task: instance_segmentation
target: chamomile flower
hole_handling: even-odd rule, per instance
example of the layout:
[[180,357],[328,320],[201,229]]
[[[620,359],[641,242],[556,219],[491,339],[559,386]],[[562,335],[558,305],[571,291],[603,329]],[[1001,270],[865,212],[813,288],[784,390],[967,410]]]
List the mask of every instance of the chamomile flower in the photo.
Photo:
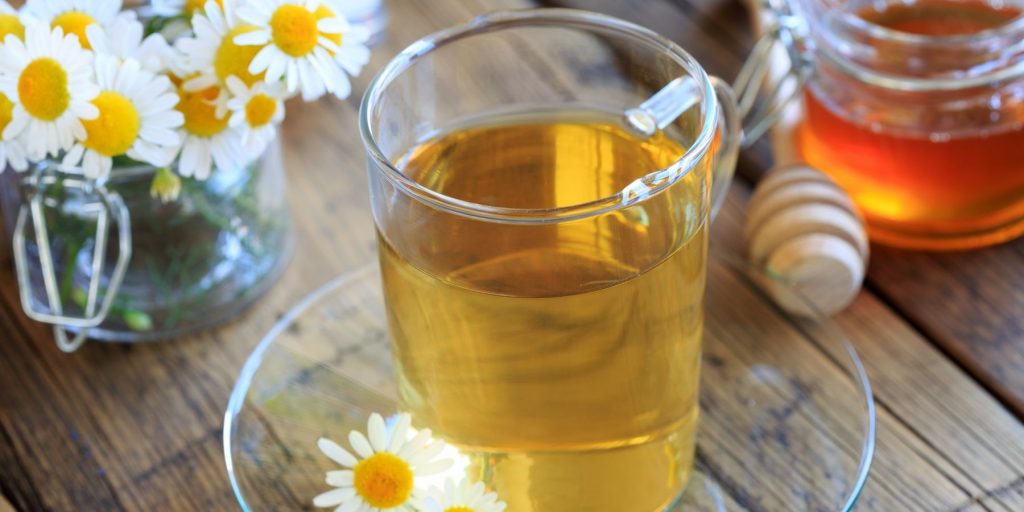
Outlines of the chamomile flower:
[[276,127],[284,118],[285,113],[283,99],[285,92],[281,82],[270,83],[258,82],[250,88],[234,75],[227,78],[227,86],[232,98],[226,103],[230,113],[229,126],[242,131],[242,144],[250,154],[260,154],[276,136]]
[[136,59],[123,60],[110,55],[102,54],[95,57],[95,71],[100,91],[92,103],[99,111],[98,118],[82,122],[86,133],[64,157],[62,164],[67,169],[80,167],[87,178],[96,179],[106,177],[111,170],[113,157],[126,155],[135,160],[145,162],[155,166],[165,166],[171,164],[180,144],[180,135],[174,130],[183,124],[183,115],[174,109],[179,99],[167,76],[155,74],[142,68]]
[[179,39],[176,44],[182,55],[182,66],[185,71],[196,74],[185,84],[187,88],[194,91],[208,88],[215,85],[226,86],[226,81],[229,76],[236,76],[247,85],[252,85],[263,79],[263,73],[249,73],[250,64],[258,52],[258,48],[237,45],[234,41],[235,37],[257,29],[241,22],[236,15],[237,0],[224,0],[220,3],[213,0],[209,0],[201,11],[192,17],[194,37]]
[[144,27],[132,10],[123,13],[107,26],[96,24],[87,27],[86,32],[90,44],[94,52],[98,54],[109,54],[122,60],[127,59],[134,59],[140,62],[143,68],[154,73],[163,72],[177,55],[161,34],[152,34],[144,38]]
[[250,159],[245,156],[241,141],[241,132],[230,127],[226,104],[227,92],[217,85],[199,90],[191,90],[185,86],[187,80],[177,85],[180,100],[176,108],[184,115],[184,123],[178,133],[183,137],[178,169],[181,176],[205,180],[214,168],[227,169],[245,165]]
[[251,73],[265,73],[268,83],[284,79],[291,94],[301,89],[303,100],[310,101],[330,92],[343,99],[351,93],[351,85],[345,73],[357,75],[369,59],[369,51],[364,44],[367,38],[365,31],[353,28],[322,0],[266,0],[244,3],[238,9],[238,18],[257,28],[235,36],[233,40],[236,44],[261,48],[248,68]]
[[121,9],[122,0],[27,0],[24,10],[25,14],[32,19],[46,24],[54,28],[61,27],[66,35],[76,35],[83,48],[91,49],[86,32],[88,27],[95,24],[104,25],[111,24],[117,17]]
[[24,23],[16,10],[10,6],[8,2],[4,0],[0,0],[0,41],[1,43],[8,34],[12,34],[20,39],[24,39],[25,28]]
[[9,139],[5,138],[2,134],[6,126],[11,122],[14,105],[3,93],[0,93],[0,174],[4,171],[8,165],[19,171],[23,171],[27,169],[28,165],[22,141],[17,137]]
[[100,92],[94,81],[92,67],[93,55],[81,48],[77,38],[71,35],[65,36],[61,28],[51,29],[42,23],[26,26],[25,42],[9,35],[0,49],[0,92],[13,103],[11,119],[4,129],[2,138],[8,141],[24,131],[25,149],[31,159],[36,160],[70,149],[76,138],[81,139],[87,135],[82,120],[96,119],[100,111],[91,102]]
[[430,497],[425,500],[424,512],[503,512],[507,505],[498,499],[495,493],[485,493],[485,485],[481,482],[472,483],[467,479],[461,480],[457,486],[451,478],[445,480],[444,489],[432,488]]
[[416,495],[423,492],[418,481],[421,477],[442,472],[452,463],[449,459],[436,459],[444,447],[444,443],[432,440],[430,430],[421,430],[409,439],[411,417],[407,414],[400,414],[393,429],[389,433],[380,414],[372,414],[368,422],[368,437],[357,431],[350,432],[349,441],[356,454],[351,453],[332,441],[324,438],[319,439],[318,446],[329,458],[349,469],[327,472],[326,483],[336,488],[314,497],[313,504],[318,507],[337,507],[339,511],[349,512],[392,511],[412,511]]
[[163,203],[167,203],[176,200],[180,193],[182,184],[180,179],[176,174],[166,167],[162,167],[157,170],[151,183],[150,193],[152,198],[158,199]]

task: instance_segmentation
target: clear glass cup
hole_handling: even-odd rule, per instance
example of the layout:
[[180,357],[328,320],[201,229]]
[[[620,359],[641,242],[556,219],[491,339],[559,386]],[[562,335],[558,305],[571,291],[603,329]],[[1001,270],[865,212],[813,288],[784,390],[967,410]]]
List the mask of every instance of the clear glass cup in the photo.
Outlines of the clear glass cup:
[[[682,48],[648,30],[614,18],[581,11],[544,9],[489,14],[413,43],[378,74],[362,100],[361,128],[369,159],[370,188],[396,378],[402,409],[412,413],[414,425],[426,427],[472,456],[471,474],[508,501],[510,511],[656,511],[668,506],[680,497],[693,466],[708,230],[713,209],[723,199],[734,168],[739,135],[737,114],[730,87],[711,77]],[[654,132],[627,114],[670,84],[690,84],[685,103]]]
[[932,0],[917,1],[774,0],[776,11],[791,11],[806,29],[806,56],[815,70],[805,89],[806,116],[796,135],[799,151],[804,161],[827,172],[849,191],[866,216],[871,239],[890,245],[921,249],[962,249],[1004,242],[1024,234],[1024,15],[1024,1],[1010,0],[997,2]]

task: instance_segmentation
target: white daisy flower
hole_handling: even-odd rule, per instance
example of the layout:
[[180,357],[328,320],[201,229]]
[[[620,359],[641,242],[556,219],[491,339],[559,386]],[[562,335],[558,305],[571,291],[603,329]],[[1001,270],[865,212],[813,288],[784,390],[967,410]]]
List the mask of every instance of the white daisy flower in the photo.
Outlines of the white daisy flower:
[[77,36],[83,48],[90,49],[86,31],[89,26],[96,24],[103,26],[113,23],[121,10],[122,4],[121,0],[27,0],[24,9],[25,15],[32,20],[42,22],[53,28],[61,27],[65,34]]
[[421,430],[410,438],[410,414],[398,414],[395,424],[389,433],[380,414],[372,414],[368,422],[368,437],[357,431],[350,432],[349,440],[355,455],[346,450],[333,441],[323,438],[319,439],[318,446],[329,458],[349,469],[327,472],[326,483],[337,488],[314,497],[313,504],[318,507],[337,507],[338,512],[413,511],[413,501],[424,492],[420,483],[421,477],[442,472],[451,464],[451,459],[437,459],[446,444],[432,440],[430,430]]
[[[0,92],[0,174],[9,165],[19,171],[27,169],[28,164],[22,142],[16,138],[7,139],[1,134],[12,119],[14,104],[6,95]],[[16,10],[9,5],[5,0],[0,0],[0,44],[8,34],[13,34],[16,38],[24,40],[25,27]]]
[[25,27],[24,23],[16,10],[10,6],[8,2],[4,0],[0,0],[0,44],[8,34],[13,34],[20,39],[24,40]]
[[263,73],[249,73],[250,64],[258,52],[258,48],[240,46],[233,41],[235,37],[257,29],[242,23],[236,15],[237,0],[224,0],[220,3],[210,0],[205,5],[204,9],[192,17],[193,37],[179,39],[176,44],[182,55],[182,67],[185,72],[196,74],[186,83],[186,88],[193,91],[203,89],[216,85],[226,86],[226,81],[229,76],[236,76],[245,84],[250,86],[263,79]]
[[234,75],[227,78],[227,86],[232,98],[226,103],[230,113],[229,126],[242,131],[242,144],[249,153],[254,155],[261,154],[267,146],[276,136],[276,126],[284,119],[285,113],[283,100],[285,93],[283,86],[280,82],[270,83],[258,82],[250,88]]
[[14,104],[10,121],[3,131],[3,140],[10,140],[24,131],[25,148],[31,160],[38,160],[71,148],[76,138],[81,139],[87,135],[81,121],[95,119],[99,114],[98,108],[90,102],[100,93],[94,80],[92,67],[93,57],[91,53],[82,49],[76,36],[65,36],[61,27],[51,30],[47,25],[35,24],[26,27],[25,42],[9,35],[0,49],[0,91]]
[[182,137],[182,145],[178,168],[179,173],[185,177],[193,176],[201,181],[207,179],[214,167],[221,169],[228,169],[246,165],[251,159],[245,153],[241,141],[241,131],[230,128],[226,104],[227,92],[217,85],[199,90],[191,90],[185,86],[186,82],[178,85],[179,102],[176,108],[184,115],[184,123],[179,133]]
[[65,156],[61,164],[68,169],[81,168],[86,178],[99,179],[108,175],[112,166],[112,158],[121,155],[159,167],[170,165],[180,145],[180,136],[175,129],[184,123],[183,115],[174,108],[179,100],[173,85],[167,77],[141,68],[141,64],[135,59],[122,60],[115,56],[102,54],[96,56],[94,67],[100,91],[92,103],[100,111],[97,118],[83,122],[86,133]]
[[127,59],[134,59],[140,62],[145,69],[154,73],[160,73],[166,70],[176,55],[174,51],[161,34],[152,34],[144,38],[144,27],[134,11],[126,11],[117,17],[113,22],[106,26],[97,24],[90,25],[86,29],[87,38],[93,51],[98,54],[109,54],[122,60]]
[[23,146],[23,142],[19,137],[8,139],[2,136],[3,131],[12,119],[14,104],[2,93],[0,93],[0,173],[4,172],[7,166],[9,165],[18,171],[25,171],[28,167],[28,163]]
[[369,58],[369,50],[364,44],[367,38],[366,31],[352,27],[322,0],[266,0],[244,3],[238,9],[238,18],[258,29],[235,36],[233,41],[240,45],[262,47],[249,66],[249,72],[266,74],[266,81],[272,82],[285,79],[288,91],[293,93],[301,89],[303,100],[310,101],[330,92],[343,99],[351,93],[351,86],[345,72],[357,76]]
[[485,485],[481,482],[472,483],[467,479],[462,479],[458,485],[450,478],[445,481],[443,490],[435,487],[431,489],[430,497],[425,500],[424,512],[503,512],[507,506],[505,502],[499,501],[495,493],[485,493]]

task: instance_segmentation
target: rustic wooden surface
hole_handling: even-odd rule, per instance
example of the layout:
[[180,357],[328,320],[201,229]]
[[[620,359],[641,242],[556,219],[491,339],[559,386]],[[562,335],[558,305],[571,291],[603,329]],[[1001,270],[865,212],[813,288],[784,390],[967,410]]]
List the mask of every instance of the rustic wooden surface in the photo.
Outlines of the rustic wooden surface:
[[[388,40],[375,49],[373,60],[348,101],[325,100],[314,105],[290,104],[284,131],[292,210],[298,237],[296,255],[282,281],[243,318],[226,327],[170,343],[132,346],[91,343],[71,356],[58,352],[47,328],[28,320],[20,310],[9,253],[0,254],[0,495],[16,510],[232,510],[235,506],[227,484],[221,452],[221,425],[228,394],[245,357],[260,337],[287,308],[327,279],[372,259],[374,242],[364,175],[365,159],[356,129],[357,101],[372,74],[395,52],[419,36],[494,8],[526,6],[527,0],[396,0],[390,4],[393,18]],[[879,415],[878,448],[872,474],[859,505],[859,510],[950,510],[1024,511],[1024,288],[1024,239],[1003,246],[964,254],[919,254],[874,247],[868,285],[850,309],[836,319],[859,351],[875,389]],[[579,7],[609,13],[643,24],[681,43],[714,74],[732,79],[751,43],[745,9],[735,0],[561,0],[543,3]],[[761,143],[741,155],[738,181],[712,235],[725,247],[741,251],[740,227],[751,184],[772,163],[768,145]]]

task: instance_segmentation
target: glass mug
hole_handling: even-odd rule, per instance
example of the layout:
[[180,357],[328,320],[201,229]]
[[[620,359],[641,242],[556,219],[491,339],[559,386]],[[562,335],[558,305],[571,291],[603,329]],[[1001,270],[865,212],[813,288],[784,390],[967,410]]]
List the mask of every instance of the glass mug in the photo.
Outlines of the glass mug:
[[[378,74],[362,99],[361,130],[368,153],[370,189],[394,365],[402,408],[412,414],[414,426],[427,427],[471,456],[470,477],[481,480],[515,511],[662,511],[680,496],[693,466],[707,253],[707,233],[712,212],[724,197],[734,169],[739,132],[732,92],[677,45],[644,28],[606,16],[575,10],[545,9],[491,13],[419,40],[401,53]],[[688,100],[657,129],[632,119],[638,105],[668,84],[689,83]]]

